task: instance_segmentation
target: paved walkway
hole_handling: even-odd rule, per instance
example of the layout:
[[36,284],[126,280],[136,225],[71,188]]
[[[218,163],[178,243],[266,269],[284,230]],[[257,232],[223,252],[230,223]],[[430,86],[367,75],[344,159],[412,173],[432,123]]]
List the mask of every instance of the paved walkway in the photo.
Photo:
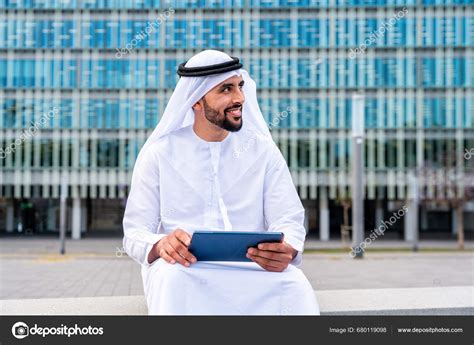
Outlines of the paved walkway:
[[[121,238],[107,239],[85,239],[77,241],[67,240],[66,255],[59,255],[59,243],[57,239],[32,238],[0,238],[0,299],[80,297],[139,295],[143,294],[139,265],[122,252]],[[312,248],[304,256],[302,268],[315,290],[327,290],[450,286],[474,286],[474,254],[472,241],[467,244],[468,250],[462,252],[454,250],[456,242],[432,242],[422,243],[420,248],[436,248],[428,251],[422,250],[416,253],[408,251],[395,252],[391,250],[384,252],[382,248],[407,248],[402,242],[382,243],[374,243],[373,248],[380,249],[373,252],[368,251],[362,260],[351,259],[346,249],[331,253],[320,253],[317,248],[341,248],[340,242],[332,242],[325,245],[309,240],[307,247]]]

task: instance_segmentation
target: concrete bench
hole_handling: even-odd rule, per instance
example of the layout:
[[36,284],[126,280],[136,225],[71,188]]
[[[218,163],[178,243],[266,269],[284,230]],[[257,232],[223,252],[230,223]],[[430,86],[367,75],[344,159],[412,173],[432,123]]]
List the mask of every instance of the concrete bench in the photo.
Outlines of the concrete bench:
[[[316,292],[322,315],[474,315],[474,286],[461,286],[455,287],[376,289],[340,290],[324,290]],[[7,300],[0,300],[0,315],[147,315],[146,302],[144,296],[113,296],[111,297],[91,297],[69,298],[39,299]]]

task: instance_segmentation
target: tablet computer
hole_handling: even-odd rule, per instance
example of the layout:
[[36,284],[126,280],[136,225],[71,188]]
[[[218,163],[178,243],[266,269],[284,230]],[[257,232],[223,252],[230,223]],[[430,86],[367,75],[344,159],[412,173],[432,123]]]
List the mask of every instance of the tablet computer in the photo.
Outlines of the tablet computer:
[[283,239],[283,232],[258,232],[236,231],[203,231],[199,230],[194,232],[190,243],[189,250],[196,258],[199,261],[224,261],[247,262],[253,261],[246,257],[247,250],[251,247],[257,247],[258,243],[271,242],[281,242]]

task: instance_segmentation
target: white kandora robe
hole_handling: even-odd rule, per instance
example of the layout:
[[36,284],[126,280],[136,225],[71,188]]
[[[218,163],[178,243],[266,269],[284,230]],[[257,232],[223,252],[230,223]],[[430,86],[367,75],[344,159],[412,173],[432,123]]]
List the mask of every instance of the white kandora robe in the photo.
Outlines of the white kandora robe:
[[[150,315],[160,314],[187,315],[319,315],[319,307],[312,288],[302,271],[296,267],[300,264],[305,235],[304,220],[304,210],[293,183],[285,160],[272,140],[257,131],[244,127],[238,132],[230,132],[222,142],[207,142],[198,137],[190,125],[165,135],[142,152],[140,169],[134,171],[123,222],[124,230],[124,247],[128,255],[142,265],[143,285]],[[254,263],[199,262],[188,268],[159,259],[151,264],[147,263],[147,256],[154,243],[177,228],[192,232],[196,230],[280,231],[285,234],[284,240],[298,250],[298,255],[284,272],[269,272]]]

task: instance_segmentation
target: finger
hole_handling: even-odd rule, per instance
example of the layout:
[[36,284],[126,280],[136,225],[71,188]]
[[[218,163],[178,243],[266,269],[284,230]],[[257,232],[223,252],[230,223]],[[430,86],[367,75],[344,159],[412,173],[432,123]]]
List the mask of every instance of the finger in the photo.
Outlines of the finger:
[[247,252],[251,255],[256,256],[263,257],[268,259],[277,261],[281,261],[285,254],[280,252],[261,250],[254,248],[249,248]]
[[284,252],[288,251],[288,250],[287,246],[283,243],[273,243],[270,242],[266,243],[261,243],[258,245],[258,249],[263,250],[278,252]]
[[166,249],[166,250],[173,259],[177,262],[184,266],[189,267],[190,263],[184,258],[172,247],[170,243],[168,243]]
[[176,239],[171,239],[170,242],[171,245],[179,255],[186,259],[189,263],[193,263],[196,262],[196,258],[188,251],[188,247],[185,246],[182,242],[175,238]]
[[260,250],[254,248],[250,248],[247,252],[251,255],[256,256],[268,259],[279,262],[283,262],[287,263],[291,262],[292,258],[291,254],[287,253],[277,252],[272,251]]
[[267,271],[274,272],[282,272],[287,267],[275,268],[270,266],[266,266],[266,267],[259,265]]
[[160,257],[164,259],[167,262],[171,264],[175,264],[176,262],[166,251],[164,248],[160,251]]
[[175,233],[175,237],[179,240],[187,247],[188,247],[191,241],[191,237],[186,231],[179,229],[177,229]]
[[190,252],[185,248],[186,249],[180,250],[179,254],[184,257],[187,261],[191,263],[195,263],[197,262],[197,258]]
[[282,270],[271,266],[268,266],[261,263],[255,261],[258,265],[264,269],[264,270],[274,272],[278,272]]
[[282,264],[281,262],[272,260],[262,257],[249,254],[247,254],[247,257],[259,264],[264,266],[268,266],[276,268],[277,268],[283,265]]
[[279,272],[283,271],[286,267],[285,265],[276,263],[264,258],[248,255],[248,257],[259,265],[266,270],[275,272]]

